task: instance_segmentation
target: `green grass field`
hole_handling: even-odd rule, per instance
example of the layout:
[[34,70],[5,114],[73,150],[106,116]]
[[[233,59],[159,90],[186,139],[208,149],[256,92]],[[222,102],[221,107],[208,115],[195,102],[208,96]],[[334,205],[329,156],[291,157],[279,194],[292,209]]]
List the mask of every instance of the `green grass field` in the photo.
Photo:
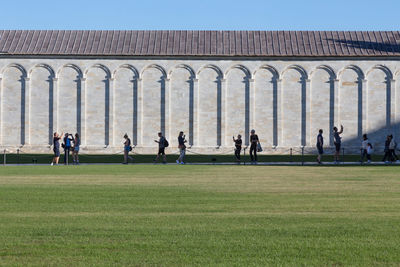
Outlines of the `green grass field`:
[[175,165],[119,166],[62,166],[56,167],[44,166],[0,167],[0,265],[90,266],[152,266],[156,265],[167,266],[341,266],[400,265],[400,167],[390,166],[346,167],[276,167],[254,166],[179,166]]

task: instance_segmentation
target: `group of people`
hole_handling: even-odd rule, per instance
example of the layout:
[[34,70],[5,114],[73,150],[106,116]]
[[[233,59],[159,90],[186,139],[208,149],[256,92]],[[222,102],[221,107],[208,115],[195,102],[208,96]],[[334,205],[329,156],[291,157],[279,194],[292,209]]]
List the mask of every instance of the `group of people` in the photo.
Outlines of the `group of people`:
[[[385,142],[383,162],[387,163],[394,162],[400,162],[398,157],[396,154],[397,144],[393,136],[394,135],[388,135]],[[373,152],[373,148],[372,144],[369,140],[367,134],[363,134],[361,145],[361,154],[360,163],[363,163],[366,158],[367,163],[371,163],[371,156]],[[341,124],[340,132],[337,127],[333,127],[333,134],[335,149],[334,159],[334,163],[339,163],[340,152],[341,146],[341,136],[340,136],[343,132],[343,127]],[[323,153],[323,142],[324,144],[322,133],[323,135],[323,131],[321,128],[317,137],[317,142],[316,146],[318,151],[317,163],[322,164],[321,160]]]
[[[58,165],[60,154],[60,140],[62,139],[61,147],[64,149],[64,164],[68,164],[69,153],[72,151],[73,164],[79,164],[79,158],[80,138],[78,132],[73,136],[72,134],[64,133],[66,135],[54,133],[53,140],[53,146],[54,156],[51,165]],[[397,144],[392,135],[388,135],[385,143],[384,156],[382,160],[386,163],[397,161],[399,163],[399,159],[396,153]],[[249,139],[250,145],[250,150],[249,152],[252,164],[257,164],[258,159],[257,152],[261,152],[262,148],[258,136],[253,128],[250,133]],[[154,142],[158,143],[158,151],[154,163],[158,162],[161,157],[162,159],[162,163],[167,164],[167,158],[165,152],[165,148],[169,146],[167,139],[163,136],[162,132],[158,132],[158,140],[154,140]],[[337,127],[333,127],[333,139],[335,148],[334,157],[334,163],[338,164],[339,162],[341,146],[341,135],[344,129],[343,125],[340,125],[340,131]],[[369,164],[371,161],[371,156],[373,152],[373,147],[368,139],[367,134],[364,134],[361,144],[361,157],[360,162],[363,163],[365,158]],[[183,131],[180,131],[178,137],[179,156],[176,161],[177,164],[185,164],[186,146],[187,141]],[[320,128],[317,138],[316,146],[318,151],[317,162],[322,165],[322,156],[324,153],[324,143],[323,130]],[[131,141],[126,133],[124,136],[124,159],[123,164],[128,164],[129,160],[133,161],[133,157],[129,156],[129,152],[133,150]],[[239,134],[236,139],[233,135],[233,141],[235,145],[234,154],[237,162],[241,162],[242,140],[242,136]]]
[[58,165],[59,161],[60,153],[60,140],[62,139],[61,147],[64,149],[64,164],[67,165],[69,164],[68,159],[69,161],[69,155],[72,150],[72,154],[73,164],[79,164],[79,153],[81,141],[80,143],[80,137],[78,133],[74,135],[68,133],[62,134],[64,133],[58,134],[56,131],[53,135],[53,148],[54,156],[51,165]]

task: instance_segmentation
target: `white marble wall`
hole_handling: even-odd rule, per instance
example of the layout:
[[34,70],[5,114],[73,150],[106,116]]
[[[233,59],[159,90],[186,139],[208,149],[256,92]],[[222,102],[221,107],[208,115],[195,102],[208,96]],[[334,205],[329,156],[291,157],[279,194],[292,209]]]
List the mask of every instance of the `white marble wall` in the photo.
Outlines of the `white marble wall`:
[[0,58],[0,148],[14,151],[19,148],[26,152],[50,152],[51,136],[54,131],[82,134],[83,153],[114,153],[121,150],[122,135],[128,133],[138,153],[155,153],[157,132],[163,131],[170,142],[169,152],[176,152],[178,131],[184,131],[192,151],[202,153],[232,153],[232,135],[242,134],[246,145],[250,130],[255,128],[267,153],[287,153],[291,147],[297,153],[303,145],[308,153],[314,150],[318,129],[324,129],[326,146],[332,146],[331,130],[333,126],[343,124],[345,128],[343,136],[344,147],[349,151],[358,152],[361,134],[368,133],[375,146],[382,147],[386,134],[393,134],[399,139],[400,133],[400,65],[397,59],[321,59],[305,60],[227,59],[223,58],[207,59],[133,59],[13,58]]

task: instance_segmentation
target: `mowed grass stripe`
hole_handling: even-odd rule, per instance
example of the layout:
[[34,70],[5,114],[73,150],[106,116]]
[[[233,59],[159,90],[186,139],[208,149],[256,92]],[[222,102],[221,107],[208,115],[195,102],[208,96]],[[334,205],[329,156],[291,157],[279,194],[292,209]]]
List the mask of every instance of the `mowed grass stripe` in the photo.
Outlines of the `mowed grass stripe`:
[[34,167],[8,167],[0,169],[0,241],[0,265],[52,265],[56,266],[87,265],[136,265],[203,266],[207,265],[238,266],[285,265],[289,266],[354,265],[358,266],[375,265],[400,265],[400,214],[400,194],[399,167],[366,167],[264,167],[214,166],[102,166],[57,167],[38,166]]

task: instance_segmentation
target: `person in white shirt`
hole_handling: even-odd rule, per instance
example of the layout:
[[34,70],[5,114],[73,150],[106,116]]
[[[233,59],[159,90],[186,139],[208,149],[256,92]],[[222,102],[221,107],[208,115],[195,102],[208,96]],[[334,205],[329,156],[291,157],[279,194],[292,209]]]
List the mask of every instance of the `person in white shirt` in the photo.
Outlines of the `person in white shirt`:
[[371,163],[371,156],[373,152],[373,148],[371,143],[368,143],[367,146],[367,161],[368,159],[367,163]]

